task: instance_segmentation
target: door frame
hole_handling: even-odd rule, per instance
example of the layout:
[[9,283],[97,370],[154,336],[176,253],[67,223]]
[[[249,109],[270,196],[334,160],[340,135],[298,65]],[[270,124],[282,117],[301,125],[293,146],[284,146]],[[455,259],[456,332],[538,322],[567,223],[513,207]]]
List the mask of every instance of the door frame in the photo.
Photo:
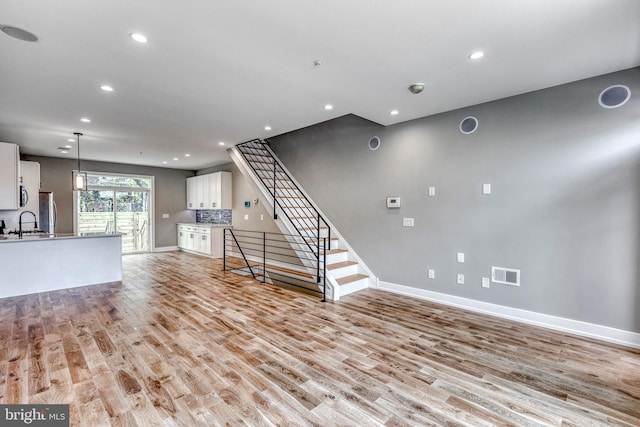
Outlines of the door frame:
[[[155,252],[155,187],[155,176],[139,174],[132,174],[109,172],[87,171],[82,170],[89,175],[99,175],[115,177],[125,177],[149,179],[151,184],[149,191],[149,202],[150,232],[149,253]],[[78,201],[78,190],[73,190],[73,227],[74,235],[78,235],[78,214],[79,210]],[[97,188],[102,188],[107,191],[132,189],[136,187],[113,187],[109,186],[99,187]]]

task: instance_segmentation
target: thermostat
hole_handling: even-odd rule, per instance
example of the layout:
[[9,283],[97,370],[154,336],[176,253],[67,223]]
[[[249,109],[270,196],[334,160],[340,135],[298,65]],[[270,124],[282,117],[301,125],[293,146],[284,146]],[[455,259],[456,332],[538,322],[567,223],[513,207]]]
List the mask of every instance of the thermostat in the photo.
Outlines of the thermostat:
[[387,208],[400,208],[401,204],[401,200],[400,197],[387,197],[387,202],[386,200]]

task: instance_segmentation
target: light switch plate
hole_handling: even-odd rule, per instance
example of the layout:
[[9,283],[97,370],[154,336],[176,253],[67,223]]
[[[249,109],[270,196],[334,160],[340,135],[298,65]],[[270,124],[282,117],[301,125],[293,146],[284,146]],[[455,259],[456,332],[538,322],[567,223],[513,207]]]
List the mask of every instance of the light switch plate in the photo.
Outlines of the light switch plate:
[[485,183],[482,188],[483,194],[486,195],[491,194],[491,184],[487,183]]
[[465,261],[465,257],[464,253],[457,253],[457,262],[460,263],[464,263]]
[[490,286],[490,282],[489,278],[483,277],[482,278],[482,287],[485,288],[489,288]]
[[464,275],[462,274],[457,274],[457,283],[460,284],[464,284]]
[[428,187],[428,195],[431,196],[435,196],[436,194],[436,188],[434,187]]
[[403,218],[403,227],[414,227],[414,218]]
[[167,213],[163,214],[162,213],[162,218],[165,219],[171,218],[169,217],[171,216]]
[[244,220],[248,220],[249,219],[249,215],[247,214],[244,215]]
[[434,279],[435,277],[435,270],[431,269],[428,269],[428,278],[430,279]]

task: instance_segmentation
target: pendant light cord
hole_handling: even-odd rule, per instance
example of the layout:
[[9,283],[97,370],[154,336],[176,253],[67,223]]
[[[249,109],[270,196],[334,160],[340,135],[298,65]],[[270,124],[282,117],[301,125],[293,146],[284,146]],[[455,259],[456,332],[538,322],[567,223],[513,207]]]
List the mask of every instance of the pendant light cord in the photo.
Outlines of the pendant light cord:
[[74,132],[74,136],[75,134],[77,138],[77,147],[78,159],[77,157],[78,163],[78,174],[81,170],[80,165],[81,167],[80,160],[80,136],[84,135],[83,134],[78,132]]

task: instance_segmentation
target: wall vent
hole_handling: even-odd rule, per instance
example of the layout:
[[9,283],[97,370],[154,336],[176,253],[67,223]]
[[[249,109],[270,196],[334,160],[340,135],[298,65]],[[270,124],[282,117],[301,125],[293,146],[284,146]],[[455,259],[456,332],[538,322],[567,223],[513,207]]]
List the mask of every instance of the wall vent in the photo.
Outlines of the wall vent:
[[478,120],[477,118],[472,116],[468,116],[461,120],[460,124],[459,125],[459,130],[464,134],[470,134],[476,131],[478,127]]
[[604,108],[610,109],[617,108],[623,105],[630,99],[631,93],[629,87],[622,85],[613,85],[603,90],[598,97],[598,101],[600,105]]
[[376,136],[374,136],[369,139],[368,144],[369,149],[374,151],[380,148],[381,142],[380,138]]
[[520,270],[501,267],[492,266],[491,271],[491,277],[492,282],[497,283],[515,286],[520,286]]

